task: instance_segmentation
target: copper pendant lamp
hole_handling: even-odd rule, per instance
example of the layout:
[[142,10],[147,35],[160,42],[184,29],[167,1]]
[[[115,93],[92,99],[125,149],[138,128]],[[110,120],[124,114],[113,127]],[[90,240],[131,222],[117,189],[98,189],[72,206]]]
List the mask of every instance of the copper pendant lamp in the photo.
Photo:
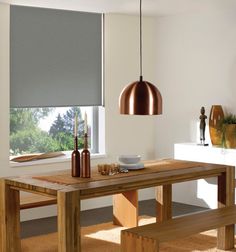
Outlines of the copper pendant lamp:
[[132,83],[125,87],[121,93],[119,99],[120,114],[135,115],[157,115],[162,114],[162,97],[157,87],[149,82],[143,80],[142,71],[142,0],[140,0],[140,13],[139,17],[140,25],[140,76],[139,80]]

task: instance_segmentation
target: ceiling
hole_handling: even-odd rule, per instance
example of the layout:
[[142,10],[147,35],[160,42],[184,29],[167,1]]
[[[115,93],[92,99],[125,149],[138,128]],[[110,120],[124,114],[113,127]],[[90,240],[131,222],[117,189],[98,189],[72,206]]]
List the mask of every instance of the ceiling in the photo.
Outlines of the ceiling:
[[[19,5],[33,6],[42,7],[73,10],[91,12],[108,13],[124,13],[131,14],[138,13],[139,9],[139,0],[42,0],[0,0],[0,3],[7,3]],[[143,0],[143,13],[147,15],[172,15],[195,12],[203,11],[236,9],[236,0]]]

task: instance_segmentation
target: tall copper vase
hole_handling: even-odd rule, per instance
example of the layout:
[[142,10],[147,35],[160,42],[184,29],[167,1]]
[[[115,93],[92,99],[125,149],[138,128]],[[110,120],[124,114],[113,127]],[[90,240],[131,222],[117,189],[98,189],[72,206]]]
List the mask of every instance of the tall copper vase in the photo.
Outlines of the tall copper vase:
[[222,144],[222,132],[220,129],[220,123],[221,121],[224,117],[224,113],[221,105],[212,105],[210,113],[209,122],[209,126],[210,136],[212,144],[212,145],[219,146]]
[[84,135],[84,148],[82,152],[81,153],[81,177],[84,178],[89,178],[91,177],[91,173],[90,158],[90,153],[88,149],[88,136],[86,132]]
[[72,171],[71,169],[72,175],[72,177],[80,177],[80,152],[78,150],[78,140],[77,136],[75,136],[74,141],[74,151],[72,152],[71,159]]

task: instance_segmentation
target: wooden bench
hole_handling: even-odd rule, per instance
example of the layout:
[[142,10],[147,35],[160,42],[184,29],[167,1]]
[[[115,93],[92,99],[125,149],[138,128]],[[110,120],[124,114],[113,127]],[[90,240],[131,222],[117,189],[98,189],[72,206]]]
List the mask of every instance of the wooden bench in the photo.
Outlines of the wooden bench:
[[189,215],[172,219],[159,223],[149,224],[128,229],[121,231],[121,252],[155,252],[159,251],[159,244],[163,242],[168,242],[168,241],[187,237],[197,233],[229,225],[236,223],[236,206],[229,206],[231,207],[226,207],[207,211]]
[[56,204],[57,202],[56,198],[44,196],[43,195],[27,193],[27,194],[20,195],[20,208],[21,210],[26,209],[45,206]]

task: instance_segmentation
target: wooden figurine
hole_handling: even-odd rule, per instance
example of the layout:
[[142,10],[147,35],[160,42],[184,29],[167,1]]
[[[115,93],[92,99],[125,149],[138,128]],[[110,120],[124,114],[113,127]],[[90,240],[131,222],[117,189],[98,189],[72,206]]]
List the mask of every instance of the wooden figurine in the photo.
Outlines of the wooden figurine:
[[205,108],[203,107],[202,106],[200,112],[201,114],[199,118],[200,120],[200,145],[207,146],[209,145],[205,143],[205,132],[206,124],[205,119],[206,121],[207,117],[205,114]]

